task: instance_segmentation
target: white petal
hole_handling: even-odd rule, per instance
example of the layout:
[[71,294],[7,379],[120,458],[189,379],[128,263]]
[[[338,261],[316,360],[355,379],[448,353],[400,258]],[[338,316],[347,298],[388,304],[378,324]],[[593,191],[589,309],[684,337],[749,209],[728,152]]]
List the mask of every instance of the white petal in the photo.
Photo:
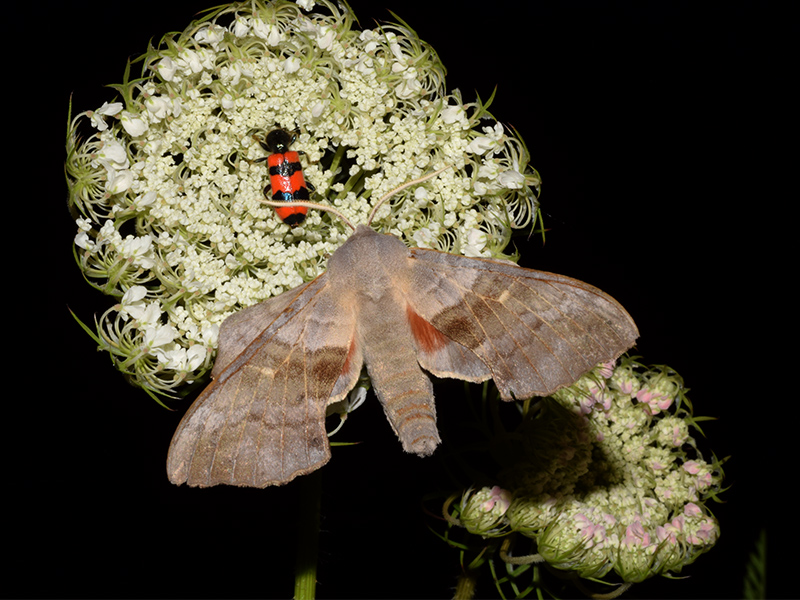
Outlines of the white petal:
[[102,106],[94,112],[107,116],[113,116],[119,113],[123,108],[123,104],[119,102],[110,103],[104,102]]
[[81,231],[75,236],[74,241],[75,245],[83,249],[91,249],[94,245],[89,236],[86,232]]
[[121,117],[121,123],[126,132],[132,137],[139,137],[147,130],[148,126],[140,116],[125,111]]
[[144,286],[133,286],[124,293],[122,300],[122,306],[140,301],[146,296],[147,290]]
[[331,28],[327,26],[322,26],[320,30],[317,35],[317,43],[321,50],[328,50],[331,46],[335,38],[335,31]]
[[145,345],[149,348],[153,348],[167,344],[173,341],[174,338],[177,337],[177,332],[172,326],[168,325],[156,326],[149,325],[144,328],[144,337]]
[[102,150],[99,154],[99,158],[111,162],[115,163],[120,166],[127,166],[128,162],[127,152],[122,144],[115,140],[112,140],[105,143]]
[[285,60],[283,68],[286,74],[290,74],[295,72],[299,70],[301,65],[299,58],[295,57],[290,57]]
[[126,170],[116,171],[110,179],[106,183],[105,189],[111,194],[118,194],[128,190],[130,188],[134,178],[134,174],[130,170]]
[[193,371],[199,367],[203,362],[207,354],[206,348],[201,345],[195,344],[188,349],[187,354],[187,364],[185,368],[186,371]]
[[233,26],[233,34],[238,38],[244,37],[250,33],[250,27],[246,19],[240,16],[238,16]]
[[146,194],[137,196],[134,202],[134,206],[138,209],[143,209],[152,206],[155,202],[157,195],[155,191],[148,191]]
[[169,57],[164,57],[158,64],[157,69],[159,74],[164,81],[172,81],[174,77],[178,67],[173,60]]
[[524,176],[517,171],[511,170],[507,170],[500,174],[497,179],[499,184],[506,189],[522,189],[525,182]]
[[166,117],[170,107],[168,103],[164,98],[156,96],[151,96],[146,98],[144,103],[148,111],[155,117],[160,120]]
[[141,323],[154,325],[158,323],[162,314],[161,306],[158,301],[154,301],[147,304],[144,311],[140,315],[138,319]]
[[452,124],[464,118],[465,112],[463,106],[447,106],[441,111],[441,115],[443,120],[445,124]]
[[483,155],[486,151],[495,147],[494,141],[485,136],[478,136],[471,141],[467,147],[467,151],[474,154]]

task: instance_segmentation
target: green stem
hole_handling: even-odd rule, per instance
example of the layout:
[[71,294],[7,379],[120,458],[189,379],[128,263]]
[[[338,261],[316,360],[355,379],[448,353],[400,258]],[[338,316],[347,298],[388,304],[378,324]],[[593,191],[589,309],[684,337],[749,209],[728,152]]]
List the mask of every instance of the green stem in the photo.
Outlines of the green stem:
[[299,479],[301,484],[300,490],[301,496],[299,504],[294,596],[294,600],[311,600],[315,599],[318,549],[318,538],[320,526],[320,503],[322,482],[320,469]]
[[471,600],[475,595],[477,580],[476,571],[469,570],[461,573],[457,582],[456,590],[453,596],[454,600]]

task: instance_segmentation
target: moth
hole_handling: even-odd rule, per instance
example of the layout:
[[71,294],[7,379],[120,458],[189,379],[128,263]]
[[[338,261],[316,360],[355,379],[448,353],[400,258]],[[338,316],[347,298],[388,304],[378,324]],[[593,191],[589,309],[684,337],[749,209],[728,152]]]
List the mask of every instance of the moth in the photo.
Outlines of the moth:
[[632,346],[639,333],[633,319],[619,303],[596,287],[564,276],[522,268],[509,262],[459,256],[426,249],[410,248],[393,235],[381,234],[362,224],[329,259],[327,271],[312,281],[232,315],[221,326],[218,355],[212,373],[213,380],[184,415],[170,445],[167,466],[171,482],[203,487],[223,484],[261,488],[283,484],[319,468],[331,458],[325,423],[327,405],[343,400],[357,382],[365,364],[379,401],[404,450],[422,456],[431,455],[440,442],[431,380],[426,373],[478,383],[493,378],[503,400],[545,396],[573,383],[598,363],[614,359]]

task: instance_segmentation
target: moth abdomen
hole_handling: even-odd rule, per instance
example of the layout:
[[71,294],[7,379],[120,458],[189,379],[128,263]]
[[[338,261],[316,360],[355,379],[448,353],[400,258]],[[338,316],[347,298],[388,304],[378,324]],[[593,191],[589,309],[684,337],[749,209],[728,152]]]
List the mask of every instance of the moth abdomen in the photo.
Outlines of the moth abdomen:
[[398,369],[395,362],[390,363],[379,361],[374,365],[367,360],[368,369],[375,391],[387,417],[406,451],[424,456],[432,453],[440,441],[437,426],[432,384],[430,380],[420,368],[413,354],[409,351],[408,356],[413,362],[401,361],[406,368]]
[[399,438],[405,451],[423,456],[430,455],[440,442],[437,426],[432,383],[419,366],[415,349],[409,336],[399,336],[402,341],[386,336],[384,332],[377,332],[365,347],[365,362],[377,396],[392,427]]

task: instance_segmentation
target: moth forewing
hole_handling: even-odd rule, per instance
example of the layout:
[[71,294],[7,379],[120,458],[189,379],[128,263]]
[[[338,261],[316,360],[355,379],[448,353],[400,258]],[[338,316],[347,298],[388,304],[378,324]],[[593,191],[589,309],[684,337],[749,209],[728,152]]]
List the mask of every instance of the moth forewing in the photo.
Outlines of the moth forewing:
[[[414,309],[445,336],[471,350],[488,368],[504,399],[544,396],[572,383],[598,363],[614,359],[631,347],[639,333],[629,314],[611,297],[591,285],[563,276],[531,270],[491,260],[462,257],[430,250],[414,249],[414,275],[411,286],[411,298],[419,299]],[[463,378],[468,379],[473,371],[467,370]]]
[[324,275],[317,280],[258,305],[239,312],[229,326],[227,319],[220,332],[220,351],[223,367],[216,374],[216,379],[195,402],[181,422],[171,444],[168,461],[169,478],[175,483],[204,486],[226,484],[259,487],[284,483],[327,462],[330,454],[325,428],[325,407],[333,395],[337,381],[348,378],[340,387],[350,386],[339,395],[343,396],[356,382],[361,365],[354,365],[351,346],[355,336],[355,322],[351,312],[340,310],[337,298]]
[[260,337],[266,341],[269,339],[270,331],[274,331],[283,324],[294,314],[306,307],[317,292],[325,287],[327,280],[326,274],[322,274],[314,280],[279,295],[238,311],[225,319],[220,328],[218,350],[211,376],[216,380],[227,366],[241,356],[245,362],[256,348],[252,348],[249,355],[243,354],[253,341]]

